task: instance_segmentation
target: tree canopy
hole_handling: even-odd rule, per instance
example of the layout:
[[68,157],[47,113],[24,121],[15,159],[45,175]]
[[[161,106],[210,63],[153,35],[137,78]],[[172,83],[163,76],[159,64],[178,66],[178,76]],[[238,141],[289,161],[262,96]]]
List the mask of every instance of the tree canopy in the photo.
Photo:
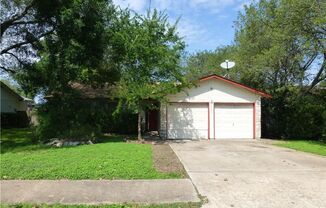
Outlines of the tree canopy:
[[[175,92],[185,84],[185,80],[183,76],[180,61],[185,45],[183,41],[178,35],[176,31],[176,24],[172,25],[169,23],[167,15],[154,9],[153,11],[148,11],[146,15],[137,15],[132,16],[128,15],[129,22],[122,25],[115,33],[116,40],[118,40],[115,49],[121,51],[123,56],[119,62],[120,72],[121,77],[118,82],[118,87],[117,94],[120,99],[120,103],[124,103],[131,109],[140,114],[141,110],[143,110],[147,107],[151,107],[150,100],[163,101],[166,94]],[[140,137],[140,128],[139,130],[139,139]]]
[[198,52],[189,56],[187,62],[187,67],[188,71],[187,71],[190,80],[195,80],[199,78],[207,75],[216,74],[223,76],[228,75],[233,79],[237,79],[237,71],[238,64],[236,64],[234,68],[227,70],[220,67],[220,64],[226,60],[234,60],[235,58],[236,47],[231,45],[227,46],[219,47],[214,51],[206,51]]
[[54,32],[57,22],[55,17],[62,6],[64,6],[67,1],[53,1],[31,0],[1,0],[0,5],[1,5],[0,10],[1,15],[0,18],[0,36],[1,40],[0,57],[0,67],[4,72],[11,73],[16,73],[19,69],[25,65],[33,63],[37,57],[37,51],[40,46],[40,40]]
[[[180,64],[180,60],[184,50],[185,44],[176,31],[176,24],[170,24],[166,14],[155,10],[149,11],[145,16],[132,12],[128,9],[122,10],[115,7],[111,1],[101,0],[90,0],[82,1],[76,0],[54,1],[54,5],[49,5],[52,1],[31,1],[20,2],[7,2],[7,7],[15,6],[19,8],[18,14],[12,16],[8,15],[8,19],[1,23],[1,27],[5,29],[4,36],[14,34],[19,36],[18,30],[27,30],[31,33],[35,32],[33,42],[26,43],[30,48],[26,49],[33,52],[33,56],[29,56],[29,61],[19,66],[4,66],[9,73],[13,74],[25,90],[34,95],[41,93],[48,97],[47,101],[39,109],[41,120],[38,130],[39,134],[46,137],[64,136],[71,137],[82,128],[91,130],[91,134],[97,129],[99,121],[87,122],[96,118],[101,119],[99,114],[88,106],[78,102],[78,92],[72,87],[73,83],[79,83],[83,85],[89,85],[93,87],[114,86],[112,97],[119,99],[119,104],[140,115],[141,110],[151,106],[148,101],[152,100],[161,101],[166,94],[178,91],[185,82]],[[40,31],[34,31],[34,26],[17,23],[17,15],[26,15],[20,21],[43,21],[35,26]],[[23,48],[15,47],[7,51],[18,52]],[[55,9],[46,14],[44,7]],[[17,37],[17,40],[25,41],[22,37]],[[48,33],[39,37],[42,32]],[[11,20],[11,25],[6,24]],[[5,48],[3,54],[7,53]]]
[[48,35],[39,42],[40,46],[37,51],[37,55],[38,61],[23,67],[15,73],[15,77],[19,80],[23,88],[27,89],[30,93],[39,93],[50,94],[58,91],[61,95],[69,91],[71,83],[76,82],[93,85],[100,85],[106,82],[112,82],[117,76],[114,72],[114,67],[110,63],[110,59],[106,57],[106,53],[110,48],[110,30],[117,25],[114,24],[116,13],[114,6],[109,2],[105,1],[88,0],[86,1],[65,1],[65,3],[55,15],[56,23],[54,33]]
[[[38,135],[45,139],[56,137],[66,137],[83,136],[87,138],[94,136],[99,131],[100,113],[97,113],[86,104],[81,104],[78,99],[78,92],[71,86],[76,83],[98,87],[108,83],[112,84],[118,77],[114,63],[112,59],[121,53],[115,54],[111,53],[112,32],[117,25],[118,12],[114,6],[110,1],[102,0],[87,0],[83,1],[75,0],[67,0],[65,1],[57,1],[58,5],[56,12],[52,13],[51,20],[55,22],[52,33],[45,36],[41,39],[37,40],[38,48],[34,48],[36,60],[23,65],[11,72],[21,85],[24,90],[34,95],[41,94],[48,97],[47,102],[41,105],[38,110],[40,120],[40,124],[37,129]],[[36,7],[36,11],[43,10]],[[33,1],[34,4],[41,5]],[[50,3],[51,1],[44,1]]]
[[237,58],[238,66],[241,67],[242,77],[244,81],[253,85],[266,87],[273,86],[285,86],[289,84],[307,85],[311,86],[307,90],[311,89],[326,78],[325,62],[326,56],[326,2],[315,0],[311,1],[299,0],[262,0],[245,7],[245,13],[239,15],[236,25],[236,34],[235,41],[238,49],[237,54]]

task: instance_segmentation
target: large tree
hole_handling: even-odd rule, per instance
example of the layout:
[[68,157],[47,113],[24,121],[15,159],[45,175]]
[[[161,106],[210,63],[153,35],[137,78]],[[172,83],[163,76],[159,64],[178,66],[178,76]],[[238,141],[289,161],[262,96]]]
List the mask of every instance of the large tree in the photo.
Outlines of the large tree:
[[69,1],[61,1],[55,0],[51,1],[45,0],[1,0],[0,5],[0,36],[1,40],[0,57],[0,67],[2,71],[11,74],[16,73],[20,68],[37,60],[37,52],[40,46],[39,44],[41,39],[53,33],[56,27],[57,21],[56,16],[61,7],[65,5]]
[[326,78],[325,60],[326,58],[326,2],[315,0],[310,1],[302,0],[262,0],[245,7],[244,13],[239,15],[236,25],[236,36],[235,41],[238,48],[238,66],[242,67],[242,71],[243,79],[250,84],[260,86],[264,83],[270,86],[274,86],[273,89],[277,89],[277,86],[284,86],[295,83],[299,85],[310,85],[305,91],[309,91]]
[[321,137],[323,129],[326,129],[326,119],[322,117],[326,107],[324,94],[320,88],[316,88],[317,84],[326,79],[326,2],[315,0],[310,1],[302,0],[261,0],[246,7],[244,12],[240,14],[236,26],[236,30],[235,45],[237,49],[236,58],[241,81],[252,86],[267,90],[273,95],[273,99],[267,102],[263,102],[263,113],[265,136],[284,137],[301,137],[312,138]]
[[42,92],[46,94],[50,94],[56,92],[63,94],[70,88],[70,84],[74,82],[79,82],[92,85],[100,85],[112,80],[113,74],[113,69],[109,63],[111,60],[105,52],[109,50],[110,38],[110,30],[114,27],[115,15],[115,9],[110,1],[102,0],[101,1],[93,0],[80,1],[76,0],[68,0],[62,5],[53,18],[56,20],[54,33],[48,35],[41,40],[37,52],[38,61],[32,64],[27,65],[19,70],[16,74],[16,76],[23,86],[31,92],[37,93]]
[[98,87],[108,83],[112,83],[118,76],[116,72],[115,63],[113,60],[120,53],[111,53],[112,32],[118,25],[116,24],[118,15],[113,4],[109,1],[103,0],[66,0],[54,15],[55,25],[54,32],[39,40],[39,47],[36,52],[38,60],[33,63],[27,64],[20,68],[15,74],[15,78],[17,78],[23,89],[33,94],[42,94],[48,96],[47,102],[42,105],[39,109],[40,124],[37,129],[41,139],[49,139],[54,137],[69,138],[79,135],[83,140],[83,136],[89,137],[99,130],[98,123],[96,120],[98,114],[95,114],[94,108],[87,104],[82,104],[78,99],[78,92],[73,88],[73,84],[77,83]]
[[120,99],[120,103],[124,103],[131,109],[138,113],[138,139],[142,139],[141,134],[141,112],[147,107],[151,108],[151,101],[164,101],[164,97],[169,93],[175,92],[183,86],[185,80],[181,72],[180,61],[185,45],[183,41],[176,31],[176,24],[169,24],[167,15],[156,10],[148,11],[146,16],[134,14],[121,20],[124,22],[116,32],[115,36],[119,44],[116,44],[115,49],[124,53],[124,57],[120,61],[121,78],[118,84],[117,94]]

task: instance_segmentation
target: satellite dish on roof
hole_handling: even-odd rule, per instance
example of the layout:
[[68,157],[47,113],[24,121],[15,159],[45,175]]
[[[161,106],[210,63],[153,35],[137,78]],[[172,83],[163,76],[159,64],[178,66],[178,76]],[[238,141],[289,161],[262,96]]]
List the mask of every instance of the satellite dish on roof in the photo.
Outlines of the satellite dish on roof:
[[225,62],[221,63],[220,66],[225,69],[229,69],[235,66],[235,62],[229,61],[230,60],[225,60]]

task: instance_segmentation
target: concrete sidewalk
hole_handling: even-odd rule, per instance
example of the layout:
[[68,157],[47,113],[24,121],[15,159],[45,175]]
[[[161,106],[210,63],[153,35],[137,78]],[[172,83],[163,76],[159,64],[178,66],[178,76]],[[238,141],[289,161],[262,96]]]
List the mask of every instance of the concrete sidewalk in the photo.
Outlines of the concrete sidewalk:
[[189,179],[165,179],[163,180],[4,180],[0,182],[1,186],[1,203],[51,203],[74,204],[110,204],[133,203],[164,203],[187,202],[199,202],[200,200],[192,183]]

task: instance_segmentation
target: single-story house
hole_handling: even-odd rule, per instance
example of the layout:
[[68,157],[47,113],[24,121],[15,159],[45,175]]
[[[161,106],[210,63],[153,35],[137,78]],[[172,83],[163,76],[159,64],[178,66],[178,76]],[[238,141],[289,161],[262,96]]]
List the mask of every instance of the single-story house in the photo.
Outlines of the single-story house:
[[[261,138],[261,97],[270,98],[269,94],[223,77],[216,75],[211,75],[201,78],[192,88],[184,90],[176,94],[167,95],[167,103],[161,103],[154,101],[150,101],[157,108],[145,110],[142,114],[142,122],[143,130],[148,132],[157,133],[163,139],[236,139]],[[101,108],[110,109],[115,108],[117,101],[109,96],[111,90],[109,86],[94,89],[93,87],[77,83],[73,83],[71,87],[80,93],[79,98],[92,103],[100,102]],[[128,123],[130,129],[137,129],[137,121],[133,122],[124,120],[124,129]],[[106,127],[109,132],[115,128]],[[130,118],[136,118],[134,114],[127,117]],[[116,128],[114,132],[120,132]],[[112,125],[108,120],[108,125]]]
[[201,78],[195,87],[190,88],[176,94],[168,95],[167,99],[169,103],[160,105],[159,110],[149,110],[146,114],[146,126],[149,131],[158,131],[160,136],[167,139],[236,139],[261,138],[261,97],[271,98],[271,95],[261,91],[223,77],[216,75],[211,75],[206,77]]
[[0,81],[0,89],[1,111],[1,126],[20,127],[24,127],[28,125],[29,123],[29,115],[28,115],[33,107],[34,103],[32,99],[26,98],[22,96],[8,86],[4,83]]

